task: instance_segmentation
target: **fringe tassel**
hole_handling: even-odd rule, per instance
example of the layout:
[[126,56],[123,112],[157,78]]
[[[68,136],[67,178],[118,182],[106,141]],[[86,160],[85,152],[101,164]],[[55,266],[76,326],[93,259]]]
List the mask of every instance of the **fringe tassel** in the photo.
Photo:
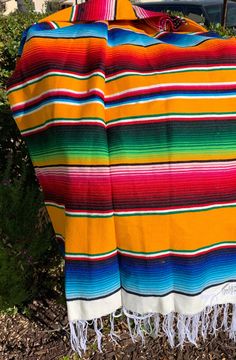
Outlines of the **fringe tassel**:
[[236,340],[236,304],[233,304],[233,308],[232,319],[231,325],[229,331],[229,338],[234,340],[235,342]]
[[[230,339],[233,339],[236,343],[236,304],[232,304],[232,315],[230,325],[228,324],[229,320],[229,304],[208,306],[202,311],[193,315],[184,315],[173,312],[163,315],[156,313],[150,313],[142,315],[128,310],[123,307],[118,315],[114,311],[110,316],[110,331],[109,336],[112,342],[118,344],[117,340],[121,338],[115,331],[115,319],[125,315],[131,339],[134,343],[140,340],[145,344],[145,334],[157,339],[159,335],[165,335],[169,343],[172,348],[180,346],[182,349],[186,342],[190,342],[196,346],[200,336],[205,340],[208,334],[216,336],[217,331],[222,330],[228,333]],[[103,322],[101,318],[88,321],[70,321],[70,331],[71,335],[70,339],[72,348],[81,357],[86,351],[88,339],[88,327],[93,326],[96,335],[95,339],[99,351],[102,352]],[[219,318],[220,314],[222,319],[221,324]]]

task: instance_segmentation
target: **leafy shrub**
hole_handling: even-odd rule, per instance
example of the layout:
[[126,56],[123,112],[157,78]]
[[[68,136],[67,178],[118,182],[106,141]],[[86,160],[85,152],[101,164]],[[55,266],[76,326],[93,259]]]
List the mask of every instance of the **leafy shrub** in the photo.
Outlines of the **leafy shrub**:
[[52,293],[52,289],[62,285],[61,281],[57,282],[56,278],[52,276],[51,269],[56,268],[60,269],[61,258],[58,255],[58,249],[54,240],[54,233],[44,206],[43,205],[43,198],[36,183],[27,181],[26,172],[23,172],[17,179],[9,180],[9,166],[5,171],[0,189],[0,297],[0,309],[6,309],[15,305],[21,305],[31,300],[36,296]]
[[234,30],[231,28],[226,28],[228,27],[224,28],[220,23],[215,24],[211,23],[209,27],[209,30],[212,31],[219,33],[221,36],[226,37],[231,37],[235,36],[235,30]]
[[29,26],[40,19],[40,18],[45,17],[45,14],[40,14],[33,11],[32,6],[28,6],[27,11],[23,13],[18,11],[13,12],[7,16],[0,14],[0,104],[7,102],[5,90],[6,82],[10,75],[13,70],[14,70],[20,41],[23,31]]
[[27,12],[21,13],[17,11],[7,16],[0,15],[0,136],[0,310],[6,309],[15,305],[19,307],[31,300],[36,296],[53,293],[53,289],[57,290],[56,294],[62,293],[61,265],[62,261],[54,235],[53,229],[43,203],[43,196],[36,178],[26,145],[11,115],[7,101],[5,88],[7,80],[14,69],[20,41],[23,31],[29,26],[45,15],[35,13],[29,7]]
[[52,294],[54,288],[58,289],[57,294],[63,293],[61,277],[61,267],[62,261],[54,235],[53,229],[46,212],[43,202],[43,196],[37,181],[32,164],[29,157],[27,149],[16,125],[10,114],[9,109],[5,105],[0,108],[0,132],[2,130],[0,144],[0,187],[0,310],[6,309],[15,305],[20,306],[33,299],[35,295]]

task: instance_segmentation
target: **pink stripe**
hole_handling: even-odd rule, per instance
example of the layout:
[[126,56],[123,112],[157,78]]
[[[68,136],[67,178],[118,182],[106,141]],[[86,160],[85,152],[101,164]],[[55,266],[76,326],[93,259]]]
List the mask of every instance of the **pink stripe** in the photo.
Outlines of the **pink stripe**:
[[173,173],[183,173],[190,172],[200,174],[210,174],[212,175],[223,172],[224,173],[234,173],[236,170],[236,161],[230,161],[226,162],[213,162],[195,163],[175,164],[151,165],[129,166],[122,166],[102,167],[97,168],[83,167],[60,167],[36,168],[37,174],[42,175],[56,176],[62,174],[66,174],[69,176],[79,176],[83,174],[90,176],[104,176],[117,175],[134,176],[146,174],[150,174],[155,175],[164,174],[169,175]]
[[[121,197],[127,199],[152,197],[153,200],[164,199],[170,194],[171,197],[185,197],[189,194],[203,194],[207,197],[212,194],[230,194],[236,192],[235,188],[236,180],[236,171],[229,173],[221,172],[217,173],[213,172],[207,173],[196,173],[174,174],[137,174],[122,176],[113,174],[110,176],[107,174],[94,175],[84,174],[76,174],[74,177],[73,174],[49,175],[42,175],[38,174],[39,181],[46,192],[50,194],[65,194],[66,197],[70,195],[74,197],[82,200],[83,197],[94,200],[97,197],[104,199],[111,199],[110,188],[112,182],[113,195],[114,199]],[[188,191],[186,195],[186,186]]]

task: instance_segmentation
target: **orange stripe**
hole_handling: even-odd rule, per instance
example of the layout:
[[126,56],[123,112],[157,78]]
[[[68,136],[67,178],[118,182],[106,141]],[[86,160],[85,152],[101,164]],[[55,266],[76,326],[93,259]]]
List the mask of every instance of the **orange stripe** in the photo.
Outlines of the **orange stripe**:
[[[159,84],[184,83],[194,84],[209,83],[209,71],[194,71],[192,72],[161,74],[145,76],[132,75],[116,79],[105,84],[105,80],[100,76],[94,75],[90,79],[82,80],[64,76],[62,75],[54,75],[41,80],[34,84],[28,85],[23,89],[15,90],[14,93],[9,94],[9,98],[10,102],[22,102],[26,100],[26,94],[30,93],[35,97],[46,91],[51,90],[55,88],[55,83],[57,84],[57,88],[62,88],[80,92],[85,91],[89,88],[98,88],[104,91],[104,94],[111,95],[115,93],[119,90],[119,92],[141,87],[145,87],[154,86]],[[213,84],[219,82],[236,82],[236,71],[232,70],[215,70],[210,72],[213,78],[210,83]]]
[[[185,98],[181,99],[167,99],[152,101],[143,104],[141,103],[122,105],[105,110],[103,105],[99,103],[86,104],[78,106],[76,105],[73,106],[69,104],[49,104],[36,111],[32,114],[24,115],[15,119],[21,131],[25,130],[42,124],[49,119],[54,118],[68,118],[68,114],[72,118],[91,117],[95,117],[107,119],[109,121],[122,117],[145,116],[156,114],[158,110],[158,115],[169,113],[182,113],[183,111],[187,113],[198,114],[199,111],[208,113],[223,112],[235,112],[235,98],[229,98],[225,99],[220,98],[213,102],[212,99],[200,99]],[[15,103],[15,98],[13,93],[10,102]],[[194,111],[193,111],[193,101],[194,103]]]
[[232,241],[236,241],[236,230],[235,226],[236,208],[228,208],[197,212],[166,215],[131,216],[110,218],[98,218],[64,217],[64,210],[57,209],[47,206],[50,215],[53,223],[55,231],[64,235],[64,228],[66,237],[66,252],[85,253],[97,254],[110,251],[118,247],[127,250],[142,252],[155,252],[168,249],[181,250],[192,250],[224,241],[228,242]]

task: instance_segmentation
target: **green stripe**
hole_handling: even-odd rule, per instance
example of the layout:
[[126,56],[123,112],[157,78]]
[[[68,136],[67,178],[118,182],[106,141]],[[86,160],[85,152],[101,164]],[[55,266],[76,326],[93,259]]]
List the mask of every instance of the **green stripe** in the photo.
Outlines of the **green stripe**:
[[180,210],[182,209],[165,211],[165,213],[159,212],[154,212],[140,213],[136,212],[131,214],[130,213],[122,214],[117,214],[117,213],[109,215],[92,215],[86,214],[88,215],[78,214],[72,214],[66,213],[66,216],[70,217],[74,217],[93,218],[102,218],[117,217],[142,216],[158,215],[158,216],[162,215],[163,216],[171,214],[187,213],[191,213],[214,210],[226,208],[232,208],[236,207],[236,204],[231,204],[233,205],[227,205],[213,206],[209,208],[194,209]]
[[[104,125],[108,125],[116,123],[121,121],[128,120],[133,121],[139,119],[144,119],[148,118],[160,120],[164,117],[169,116],[169,117],[174,116],[193,116],[216,115],[216,116],[220,115],[224,115],[226,116],[231,115],[235,115],[235,112],[227,112],[221,113],[223,112],[219,113],[174,113],[154,114],[142,116],[134,116],[117,118],[109,121],[106,123],[104,119],[99,117],[89,117],[83,118],[85,117],[75,118],[52,118],[37,126],[28,128],[27,129],[22,131],[22,135],[28,131],[30,131],[42,128],[41,127],[54,122],[55,121],[59,121],[61,120],[66,122],[68,121],[72,121],[76,123],[77,121],[84,120],[97,120],[102,121]],[[219,119],[221,120],[216,120],[219,121],[224,121],[224,119]],[[80,126],[87,126],[85,125],[81,124]],[[215,121],[213,120],[206,120],[209,121]],[[122,124],[123,127],[126,124]],[[131,126],[128,123],[127,126]],[[205,119],[202,121],[206,121]],[[179,120],[175,120],[178,121],[179,123]],[[184,119],[183,122],[185,121]]]
[[232,71],[236,69],[236,67],[227,68],[219,67],[215,69],[196,69],[190,70],[192,69],[186,70],[176,70],[169,72],[171,71],[164,71],[160,73],[148,74],[143,73],[139,74],[119,75],[121,76],[117,75],[118,76],[111,79],[105,79],[105,81],[106,83],[120,79],[124,77],[139,76],[141,77],[146,76],[154,76],[158,75],[160,76],[166,74],[172,74],[179,73],[204,72],[210,72],[214,71],[225,70],[229,71],[232,70]]
[[[195,116],[193,117],[199,116],[216,115],[216,116],[220,115],[224,115],[226,116],[231,115],[235,115],[235,112],[217,112],[205,113],[199,112],[201,113],[167,113],[159,114],[161,113],[148,115],[141,116],[137,116],[123,117],[114,119],[107,122],[107,124],[111,124],[124,120],[132,120],[149,118],[154,119],[160,119],[161,121],[162,117],[164,117],[169,116],[167,117],[182,116]],[[204,119],[204,121],[214,121],[214,120],[207,119],[207,120]],[[221,119],[219,120],[216,121],[221,121]],[[223,122],[224,119],[222,119]]]
[[[178,70],[169,72],[167,71],[160,74],[159,73],[153,74],[148,74],[142,73],[144,74],[139,74],[119,75],[113,79],[104,79],[104,76],[97,74],[92,74],[88,77],[78,79],[81,80],[86,80],[91,78],[92,77],[96,76],[100,77],[105,80],[105,83],[108,83],[112,81],[126,77],[141,76],[139,77],[148,76],[154,76],[158,75],[160,76],[164,74],[173,74],[177,73],[194,72],[207,72],[212,71],[227,70],[227,71],[236,69],[236,67],[232,68],[224,68],[210,69],[188,70]],[[8,89],[7,94],[9,94],[14,91],[17,91],[26,87],[30,85],[38,82],[45,78],[53,76],[59,76],[71,78],[77,78],[77,77],[70,75],[61,74],[59,75],[55,73],[55,74],[48,75],[38,80],[33,81],[22,86],[15,90],[9,90]]]
[[70,214],[66,213],[67,218],[68,217],[72,217],[87,218],[110,218],[114,216],[115,216],[115,214],[107,215],[91,215],[75,214]]
[[[61,209],[62,210],[64,210],[64,206],[60,206],[56,204],[52,204],[48,202],[44,202],[45,204],[45,206],[49,206]],[[58,235],[60,235],[59,233]]]
[[67,252],[64,254],[69,255],[74,255],[85,256],[94,257],[108,255],[117,250],[117,248],[114,248],[116,249],[107,252],[96,254],[80,253],[71,253]]
[[[161,254],[167,252],[180,253],[193,253],[197,251],[201,251],[203,250],[212,248],[216,246],[217,245],[222,245],[227,243],[236,244],[236,241],[234,241],[222,242],[224,241],[216,243],[206,246],[202,247],[192,250],[179,250],[173,249],[171,248],[155,252],[139,252],[131,250],[127,250],[117,247],[117,250],[132,254],[143,255],[148,255]],[[83,253],[71,253],[67,252],[66,255],[70,255],[87,256],[91,257],[100,256],[106,255],[111,253],[115,251],[116,249],[113,250],[108,252],[95,254]]]
[[55,26],[57,30],[58,29],[60,28],[58,24],[54,21],[51,21],[51,24],[52,22]]
[[74,13],[74,6],[72,6],[70,17],[70,21],[72,21]]
[[17,87],[17,89],[8,90],[7,93],[8,95],[15,91],[18,91],[25,88],[26,87],[39,82],[50,77],[58,76],[68,78],[78,79],[76,80],[82,81],[87,80],[91,78],[96,76],[101,78],[104,79],[104,78],[102,75],[98,74],[91,74],[90,76],[86,77],[81,77],[81,79],[78,75],[78,77],[76,76],[70,75],[66,75],[62,73],[58,74],[57,73],[53,73],[45,76],[40,77],[40,79],[33,80],[29,82],[24,85]]
[[87,127],[82,125],[77,129],[73,126],[64,126],[52,127],[47,133],[33,134],[27,137],[27,144],[30,150],[31,155],[38,158],[43,157],[61,156],[59,154],[64,154],[69,157],[101,157],[106,156],[113,160],[116,159],[129,159],[131,162],[133,157],[139,159],[147,155],[156,157],[164,155],[171,155],[176,156],[182,154],[227,154],[232,155],[236,150],[236,120],[226,121],[217,120],[216,122],[208,121],[203,122],[193,121],[193,122],[157,123],[146,125],[142,124],[131,126],[112,127],[107,131],[104,127],[94,126]]
[[[95,117],[85,117],[87,118],[81,117],[83,118],[53,118],[49,119],[43,123],[39,125],[34,127],[28,128],[25,130],[21,131],[22,134],[26,133],[26,132],[38,129],[42,128],[41,127],[54,122],[55,121],[59,121],[61,120],[66,122],[67,121],[72,121],[76,123],[78,121],[83,120],[87,121],[92,120],[97,120],[102,121],[106,126],[106,123],[103,118]],[[87,125],[81,124],[81,126],[85,126]],[[57,125],[60,126],[62,125]],[[94,126],[96,126],[95,124]]]
[[104,166],[112,162],[112,165],[123,163],[132,163],[133,161],[137,161],[144,164],[147,157],[149,158],[149,162],[161,162],[162,157],[166,155],[166,157],[171,156],[172,158],[172,162],[179,161],[184,161],[183,156],[186,155],[192,156],[192,160],[198,161],[198,155],[205,154],[209,157],[213,155],[217,158],[217,155],[221,154],[226,158],[230,156],[231,158],[236,156],[236,146],[233,150],[231,147],[228,151],[222,151],[219,146],[219,150],[212,150],[205,148],[204,152],[197,149],[189,151],[187,149],[184,151],[176,151],[174,150],[167,153],[164,151],[159,151],[159,154],[153,153],[149,151],[143,152],[141,154],[141,148],[135,152],[130,150],[128,158],[126,153],[122,154],[111,153],[109,157],[107,150],[101,151],[98,149],[89,150],[79,151],[75,152],[62,150],[57,152],[53,151],[48,151],[37,153],[30,152],[33,162],[42,162],[46,164],[52,160],[56,165],[56,162],[61,165],[66,165],[69,163],[64,159],[69,159],[72,161],[78,162],[81,164],[83,162],[87,163],[88,161],[92,160],[94,165],[103,163]]

